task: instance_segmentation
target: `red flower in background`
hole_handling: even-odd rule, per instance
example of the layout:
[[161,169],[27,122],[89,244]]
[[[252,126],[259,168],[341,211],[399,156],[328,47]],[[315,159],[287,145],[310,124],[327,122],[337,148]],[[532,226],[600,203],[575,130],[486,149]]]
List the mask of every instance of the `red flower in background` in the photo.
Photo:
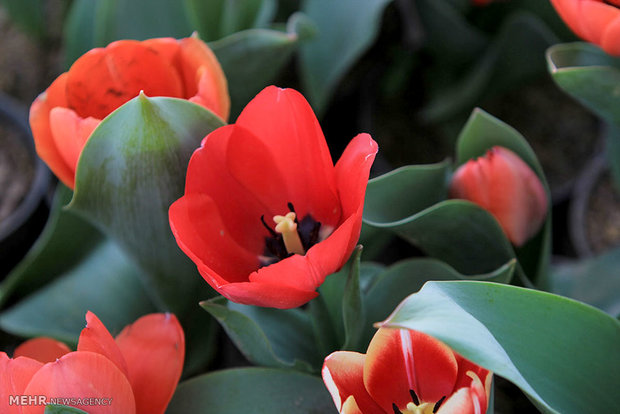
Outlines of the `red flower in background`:
[[488,211],[496,218],[510,241],[517,246],[521,246],[538,232],[545,220],[548,206],[547,195],[539,178],[521,158],[511,151],[505,148],[496,146],[489,150],[484,157],[469,161],[461,166],[453,175],[450,190],[451,197],[472,201]]
[[620,0],[551,0],[551,2],[560,16],[573,32],[583,39],[599,46],[609,54],[620,57]]
[[492,376],[491,372],[463,358],[439,341],[418,331],[380,328],[370,343],[366,354],[344,351],[334,352],[325,359],[322,371],[323,379],[340,413],[347,414],[383,414],[406,413],[415,414],[484,414],[487,409]]
[[[108,413],[139,414],[163,414],[173,394],[182,372],[185,350],[185,341],[183,331],[176,317],[171,314],[152,314],[142,317],[127,327],[114,339],[98,318],[89,311],[86,316],[87,326],[82,330],[76,352],[71,352],[63,343],[47,338],[37,338],[26,342],[15,349],[14,358],[9,358],[4,352],[0,352],[0,405],[2,413],[13,414],[44,413],[45,406],[39,405],[8,405],[10,396],[44,396],[48,399],[60,397],[71,398],[92,398],[111,399],[110,404],[94,405],[86,408],[90,414]],[[86,407],[67,402],[62,404],[82,409]]]
[[149,96],[165,96],[186,99],[210,109],[225,121],[228,116],[230,103],[225,76],[215,56],[205,43],[195,37],[178,40],[170,38],[160,38],[143,41],[123,40],[112,43],[105,48],[96,48],[81,56],[71,67],[69,71],[62,74],[33,103],[30,110],[30,122],[38,154],[63,183],[73,189],[75,171],[80,153],[90,135],[103,118],[125,103],[138,95],[142,91]]
[[195,262],[203,278],[222,295],[238,303],[283,308],[300,306],[317,296],[316,288],[322,284],[326,276],[338,270],[348,259],[359,237],[365,192],[370,168],[377,151],[377,145],[368,134],[360,134],[348,145],[338,163],[334,166],[320,126],[311,108],[302,95],[292,89],[281,89],[271,86],[262,91],[247,105],[235,124],[222,127],[209,134],[192,156],[187,173],[185,195],[171,206],[169,213],[171,228],[181,249]]

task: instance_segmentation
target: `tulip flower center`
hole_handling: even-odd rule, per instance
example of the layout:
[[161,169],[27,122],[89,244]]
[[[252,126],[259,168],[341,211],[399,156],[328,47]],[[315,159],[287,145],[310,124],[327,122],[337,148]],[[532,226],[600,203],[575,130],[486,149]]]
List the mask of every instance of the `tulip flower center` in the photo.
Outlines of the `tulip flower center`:
[[410,394],[412,398],[412,402],[409,402],[406,406],[405,411],[400,411],[396,404],[392,405],[395,414],[432,414],[437,413],[441,405],[445,401],[446,396],[444,396],[439,400],[435,403],[427,402],[420,402],[414,390],[410,390]]
[[326,238],[331,233],[332,228],[328,226],[323,226],[310,215],[305,215],[301,221],[298,218],[292,203],[288,203],[289,212],[284,215],[274,215],[273,220],[275,227],[273,230],[265,221],[264,216],[260,217],[263,225],[271,235],[265,238],[265,251],[260,257],[261,266],[266,266],[270,265],[295,254],[304,255],[312,246]]

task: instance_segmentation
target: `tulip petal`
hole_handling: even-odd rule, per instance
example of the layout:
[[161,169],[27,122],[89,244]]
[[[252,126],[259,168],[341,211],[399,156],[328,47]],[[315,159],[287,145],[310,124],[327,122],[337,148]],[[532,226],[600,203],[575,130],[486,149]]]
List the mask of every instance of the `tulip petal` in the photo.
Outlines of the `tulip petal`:
[[27,357],[43,363],[52,362],[66,354],[72,351],[70,349],[66,344],[51,338],[43,337],[38,337],[26,341],[18,346],[15,350],[13,356],[14,358],[21,357]]
[[224,296],[236,303],[245,304],[283,309],[288,309],[300,306],[310,301],[319,294],[315,291],[309,291],[296,289],[292,287],[279,284],[247,282],[241,283],[232,283],[221,286],[217,289]]
[[44,93],[40,94],[35,100],[30,108],[29,119],[30,124],[34,138],[36,150],[39,156],[50,168],[59,179],[66,185],[73,189],[74,177],[74,169],[69,166],[65,161],[58,148],[55,140],[52,135],[49,116],[52,108],[67,105],[65,95],[67,76],[66,72],[57,78]]
[[274,154],[277,169],[283,173],[286,180],[290,199],[299,209],[298,214],[301,218],[309,213],[317,220],[325,224],[335,226],[342,215],[337,193],[332,160],[320,126],[309,104],[300,93],[292,89],[281,89],[271,85],[262,91],[245,107],[235,124],[249,130]]
[[392,403],[402,408],[412,401],[410,390],[414,390],[420,401],[434,403],[442,397],[452,393],[458,372],[457,362],[451,349],[435,339],[425,334],[415,331],[391,329],[380,329],[373,338],[368,348],[364,371],[364,383],[369,393],[378,404],[387,412],[392,411]]
[[19,357],[12,359],[8,357],[6,353],[0,352],[0,380],[0,406],[4,407],[2,413],[11,414],[22,414],[22,407],[17,405],[8,405],[10,396],[24,395],[24,391],[33,376],[44,364],[28,357]]
[[486,412],[486,408],[481,410],[475,410],[471,394],[467,388],[461,388],[444,401],[437,412],[437,414],[481,414]]
[[124,328],[122,332],[116,337],[116,341],[127,363],[130,381],[135,398],[137,413],[163,414],[176,388],[182,372],[185,353],[185,340],[183,331],[176,317],[172,314],[166,314],[151,314],[142,317],[132,324]]
[[588,1],[581,1],[579,2],[580,21],[582,29],[587,34],[586,40],[599,45],[603,38],[604,33],[608,25],[620,16],[620,11],[615,7],[602,2]]
[[69,105],[80,117],[85,118],[90,116],[100,119],[104,118],[115,109],[136,96],[142,91],[149,96],[165,96],[183,98],[183,88],[180,77],[171,62],[167,62],[156,50],[137,41],[127,40],[121,40],[112,43],[105,48],[92,49],[81,57],[73,64],[68,73],[67,88],[67,97]]
[[87,351],[101,354],[114,363],[126,377],[128,373],[127,363],[114,339],[108,330],[93,312],[87,311],[86,316],[87,326],[81,331],[77,348],[78,351]]
[[[322,374],[325,384],[331,395],[338,410],[344,413],[351,412],[361,412],[365,414],[384,413],[367,392],[364,386],[363,377],[364,362],[367,356],[355,352],[339,351],[331,354],[326,358],[322,370]],[[350,396],[354,397],[354,401],[349,401]],[[345,403],[341,403],[344,399]]]
[[[72,352],[63,356],[55,362],[47,363],[35,373],[23,393],[27,395],[44,395],[49,398],[65,398],[84,399],[91,398],[106,399],[112,405],[80,405],[75,401],[65,401],[64,405],[85,409],[91,414],[107,414],[112,411],[116,413],[131,414],[136,412],[134,398],[130,383],[116,365],[101,354],[89,352]],[[45,406],[23,406],[23,414],[43,414]]]
[[[52,135],[58,149],[66,164],[75,172],[80,154],[85,144],[92,132],[99,124],[101,120],[90,117],[84,119],[79,117],[73,110],[61,107],[56,107],[51,109],[49,116],[50,127]],[[74,183],[71,187],[73,189]]]
[[602,38],[600,44],[603,49],[608,53],[615,56],[620,56],[620,41],[617,39],[620,39],[620,10],[613,21],[609,23],[605,30]]
[[[365,414],[367,413],[362,412],[358,406],[356,402],[355,397],[351,395],[347,398],[345,402],[342,406],[342,408],[340,412],[343,414]],[[378,414],[382,414],[384,412],[379,410]]]
[[580,5],[580,1],[570,0],[551,0],[551,2],[562,19],[566,24],[572,30],[580,37],[585,40],[591,41],[587,28],[583,26],[581,19]]

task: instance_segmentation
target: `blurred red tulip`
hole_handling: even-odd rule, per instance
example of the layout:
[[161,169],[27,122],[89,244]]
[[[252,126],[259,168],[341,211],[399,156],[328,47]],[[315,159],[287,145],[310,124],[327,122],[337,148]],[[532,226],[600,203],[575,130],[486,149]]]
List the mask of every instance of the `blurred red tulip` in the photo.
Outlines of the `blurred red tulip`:
[[271,86],[262,91],[247,105],[235,124],[219,128],[207,136],[191,158],[187,174],[185,195],[171,206],[169,213],[171,228],[181,249],[195,262],[203,278],[222,295],[238,303],[280,308],[290,308],[302,305],[317,295],[316,288],[322,284],[326,276],[340,269],[352,253],[360,234],[364,197],[370,169],[378,147],[368,134],[360,134],[350,142],[335,168],[319,124],[311,108],[302,95],[292,89],[282,89]]
[[564,21],[578,36],[587,41],[595,44],[599,46],[610,55],[620,56],[620,0],[551,0],[551,2],[560,16]]
[[453,176],[450,188],[451,197],[472,201],[488,211],[496,218],[510,241],[517,246],[521,246],[538,232],[545,220],[548,206],[547,195],[539,178],[521,158],[511,151],[505,148],[496,146],[489,150],[484,157],[469,161],[460,167]]
[[[170,314],[153,314],[142,317],[127,327],[114,339],[98,318],[89,311],[86,316],[87,324],[80,335],[77,351],[70,352],[66,345],[49,338],[38,338],[27,341],[16,349],[13,359],[0,351],[0,412],[11,414],[43,413],[46,407],[37,403],[25,405],[9,404],[11,396],[45,396],[47,402],[54,398],[81,400],[99,399],[107,403],[84,406],[78,402],[66,401],[57,403],[87,410],[90,414],[111,413],[163,414],[173,394],[182,372],[185,349],[185,341],[182,329],[176,317]],[[55,359],[49,360],[55,354]]]
[[438,414],[484,414],[487,410],[492,376],[491,372],[463,358],[439,341],[425,334],[416,331],[381,328],[372,339],[366,354],[344,351],[334,352],[325,359],[322,371],[323,379],[340,413],[347,414],[391,414],[395,413]]
[[230,103],[225,76],[214,54],[205,43],[194,37],[177,40],[170,38],[160,38],[143,41],[123,40],[112,43],[105,48],[98,48],[91,50],[79,58],[68,71],[59,76],[33,103],[30,109],[30,122],[38,154],[63,183],[73,189],[75,171],[81,151],[92,132],[107,115],[142,92],[149,96],[165,96],[186,99],[210,109],[223,120],[228,118]]

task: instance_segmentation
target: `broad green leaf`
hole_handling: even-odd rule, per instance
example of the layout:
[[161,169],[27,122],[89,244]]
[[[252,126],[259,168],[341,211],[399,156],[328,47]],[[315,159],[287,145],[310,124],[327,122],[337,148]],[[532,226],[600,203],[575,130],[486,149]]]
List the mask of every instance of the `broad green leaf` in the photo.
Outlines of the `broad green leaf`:
[[360,284],[360,259],[362,252],[362,246],[357,246],[352,256],[350,268],[346,282],[342,299],[342,312],[344,325],[345,341],[342,350],[356,350],[363,351],[358,346],[363,330],[363,326],[360,322],[365,320],[365,313]]
[[304,0],[301,9],[317,25],[318,35],[313,41],[303,45],[300,51],[300,70],[305,93],[318,115],[324,112],[332,93],[341,79],[356,61],[374,41],[378,32],[383,11],[391,0]]
[[477,280],[492,281],[502,283],[510,283],[514,274],[516,263],[514,259],[508,262],[496,270],[490,273],[472,276],[463,275],[441,261],[425,258],[414,258],[398,262],[379,274],[375,281],[368,291],[364,299],[367,312],[365,335],[362,344],[367,346],[375,332],[372,324],[386,319],[401,301],[411,294],[417,292],[427,281]]
[[139,271],[135,266],[114,243],[108,241],[100,244],[70,270],[57,279],[0,314],[0,328],[15,335],[31,337],[40,336],[50,336],[67,343],[75,343],[85,323],[85,315],[88,309],[97,315],[111,332],[118,333],[126,325],[133,322],[140,316],[155,311],[154,305],[150,302],[138,275]]
[[258,365],[282,368],[290,368],[310,372],[318,370],[322,361],[316,349],[313,330],[309,316],[299,309],[288,309],[284,310],[235,304],[220,297],[199,304],[217,320],[240,351],[252,362]]
[[49,404],[45,408],[44,414],[88,414],[87,412],[77,408],[54,404]]
[[32,292],[71,269],[95,249],[99,246],[104,237],[93,226],[79,217],[62,208],[70,201],[72,194],[70,190],[59,183],[55,194],[48,221],[41,235],[22,261],[17,265],[0,285],[0,307],[12,297],[22,297]]
[[179,249],[170,229],[167,211],[173,202],[183,195],[186,171],[190,156],[207,134],[223,124],[217,116],[202,107],[184,100],[163,97],[149,98],[142,94],[125,104],[104,119],[90,137],[81,154],[77,169],[75,192],[69,209],[82,215],[98,226],[121,246],[144,270],[145,284],[157,300],[158,307],[171,310],[180,315],[209,293],[200,291],[207,286],[198,275],[195,265]]
[[617,412],[617,391],[620,387],[620,322],[599,310],[579,302],[544,292],[486,282],[462,282],[429,282],[417,293],[407,298],[384,323],[384,326],[419,330],[439,339],[463,356],[509,380],[522,389],[542,412],[551,413]]
[[242,30],[266,27],[272,20],[276,12],[277,0],[271,0],[185,0],[184,3],[186,12],[193,27],[197,28],[202,38],[208,41],[216,40]]
[[297,372],[267,368],[240,368],[213,372],[182,383],[178,386],[166,412],[170,414],[209,413],[239,413],[250,412],[254,414],[293,413],[300,414],[312,414],[337,413],[332,399],[320,378]]
[[[534,152],[526,140],[520,133],[510,126],[480,109],[474,109],[469,119],[459,135],[456,146],[456,159],[457,165],[461,165],[472,159],[482,156],[493,146],[500,146],[510,149],[525,161],[539,177],[546,191],[548,199],[550,201],[550,191],[541,166]],[[549,208],[545,225],[538,235],[516,251],[519,263],[524,272],[540,286],[546,286],[551,248],[551,212]]]
[[232,104],[230,120],[235,119],[245,105],[260,91],[271,84],[297,48],[300,41],[309,35],[310,30],[308,20],[300,14],[294,14],[289,20],[286,32],[268,29],[254,29],[238,32],[209,44],[219,61],[226,75]]
[[620,248],[614,248],[594,258],[578,261],[570,261],[557,265],[552,269],[549,288],[551,292],[579,300],[594,306],[613,316],[620,316],[620,277],[618,277],[618,269],[620,269]]
[[371,225],[397,221],[419,212],[446,198],[448,175],[450,171],[450,164],[445,161],[437,164],[405,166],[370,180],[367,187],[364,208],[364,221]]
[[16,23],[29,34],[40,40],[45,37],[47,33],[45,14],[45,0],[2,0],[0,4],[6,9],[12,20]]

